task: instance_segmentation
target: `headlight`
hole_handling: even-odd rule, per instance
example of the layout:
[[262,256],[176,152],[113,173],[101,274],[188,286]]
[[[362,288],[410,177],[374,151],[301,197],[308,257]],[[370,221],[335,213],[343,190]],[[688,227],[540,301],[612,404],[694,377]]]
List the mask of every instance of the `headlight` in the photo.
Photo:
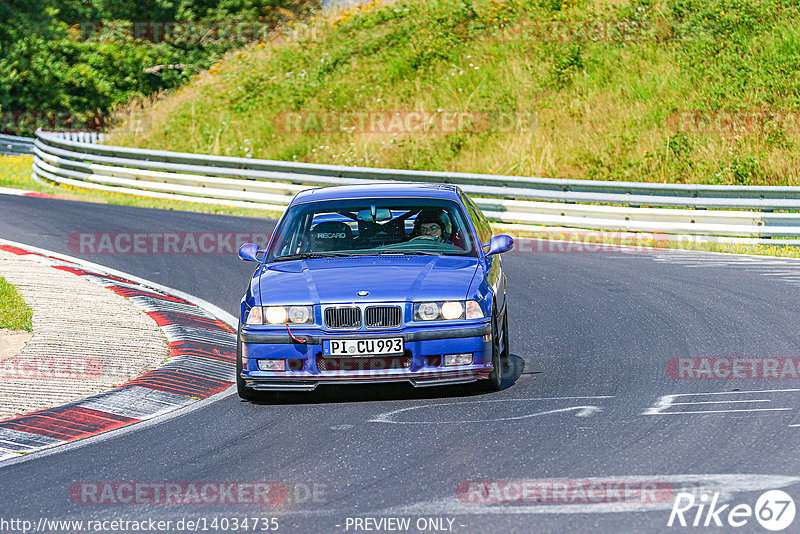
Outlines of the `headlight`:
[[414,314],[414,321],[454,320],[471,319],[479,319],[485,317],[479,305],[476,301],[441,301],[439,302],[433,302],[415,303],[413,308]]
[[461,302],[455,301],[450,301],[443,304],[441,308],[441,313],[443,318],[449,320],[453,320],[462,318],[464,311],[464,306]]
[[424,321],[435,320],[439,317],[440,309],[438,303],[422,303],[417,305],[417,309],[415,311],[415,320],[422,320]]
[[293,324],[306,324],[313,323],[313,306],[275,306],[261,307],[257,306],[250,309],[247,319],[246,324],[268,324],[272,325],[292,323]]
[[265,308],[264,316],[268,324],[282,324],[287,322],[288,315],[287,311],[285,307],[277,306],[271,306]]
[[312,322],[312,308],[309,306],[291,306],[288,311],[289,320],[295,324],[302,324]]

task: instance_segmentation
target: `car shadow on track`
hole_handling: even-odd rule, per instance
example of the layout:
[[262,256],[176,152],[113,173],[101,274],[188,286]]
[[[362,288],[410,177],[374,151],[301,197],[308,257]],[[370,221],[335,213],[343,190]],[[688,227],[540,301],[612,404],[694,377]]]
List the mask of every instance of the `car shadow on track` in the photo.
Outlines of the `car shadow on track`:
[[[310,404],[407,400],[418,400],[453,397],[487,396],[494,393],[479,390],[474,383],[449,386],[438,386],[417,388],[407,383],[362,384],[354,385],[321,385],[313,392],[262,392],[261,398],[252,402],[259,405],[288,404]],[[525,370],[525,360],[516,354],[511,354],[503,369],[502,391],[512,387]]]

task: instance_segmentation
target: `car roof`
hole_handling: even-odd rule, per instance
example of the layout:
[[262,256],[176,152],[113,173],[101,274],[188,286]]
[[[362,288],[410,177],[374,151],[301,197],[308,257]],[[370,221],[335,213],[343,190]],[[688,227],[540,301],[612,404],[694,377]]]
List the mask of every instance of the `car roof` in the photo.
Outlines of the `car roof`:
[[295,196],[291,204],[319,201],[380,197],[400,197],[437,198],[458,200],[460,191],[458,187],[450,184],[430,183],[395,182],[377,182],[373,184],[335,186],[317,188],[301,191]]

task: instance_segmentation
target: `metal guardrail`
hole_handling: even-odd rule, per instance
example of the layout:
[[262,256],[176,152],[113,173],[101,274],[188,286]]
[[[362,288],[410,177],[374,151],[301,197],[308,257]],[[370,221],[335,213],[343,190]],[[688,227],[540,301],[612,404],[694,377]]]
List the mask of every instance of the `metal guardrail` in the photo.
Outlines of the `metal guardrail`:
[[0,155],[14,155],[33,154],[34,138],[20,137],[0,134]]
[[390,180],[457,184],[474,199],[488,217],[494,221],[531,228],[556,227],[693,235],[754,237],[759,238],[800,237],[800,213],[777,213],[773,211],[800,211],[800,187],[768,187],[567,180],[459,173],[412,171],[298,163],[150,150],[103,145],[101,135],[92,134],[37,132],[34,150],[34,176],[57,183],[151,197],[282,211],[295,193],[310,187],[367,183]]

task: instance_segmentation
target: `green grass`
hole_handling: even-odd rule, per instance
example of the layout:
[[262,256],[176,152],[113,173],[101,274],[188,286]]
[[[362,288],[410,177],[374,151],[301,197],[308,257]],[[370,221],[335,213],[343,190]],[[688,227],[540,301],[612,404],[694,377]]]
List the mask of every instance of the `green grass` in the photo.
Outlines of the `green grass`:
[[0,277],[0,330],[5,329],[32,331],[32,310],[23,299],[15,287],[6,281],[4,278]]
[[[800,5],[792,0],[555,0],[399,0],[385,5],[377,2],[323,15],[303,30],[234,52],[179,90],[134,103],[119,112],[120,122],[112,142],[133,146],[235,156],[350,165],[570,178],[722,184],[800,185]],[[476,113],[476,120],[445,129],[376,132],[359,126],[349,113],[423,111],[440,119],[449,113]],[[586,23],[606,25],[608,38],[566,37],[542,39],[540,29]],[[308,117],[345,117],[342,131],[330,131],[308,120],[287,129],[286,115],[293,111]],[[756,117],[745,129],[714,126],[730,113]],[[625,21],[642,29],[625,36],[607,22]]]

